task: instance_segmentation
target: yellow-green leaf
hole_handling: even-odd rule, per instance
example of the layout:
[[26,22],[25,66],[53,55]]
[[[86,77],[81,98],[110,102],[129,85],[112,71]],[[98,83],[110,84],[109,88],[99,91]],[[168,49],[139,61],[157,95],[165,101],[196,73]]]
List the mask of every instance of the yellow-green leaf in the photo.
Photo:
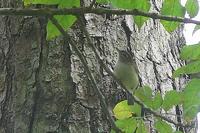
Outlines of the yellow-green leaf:
[[132,116],[132,112],[133,113],[131,108],[132,108],[134,107],[127,104],[127,100],[125,100],[120,102],[114,107],[113,112],[114,112],[114,116],[118,119],[124,119],[128,118]]

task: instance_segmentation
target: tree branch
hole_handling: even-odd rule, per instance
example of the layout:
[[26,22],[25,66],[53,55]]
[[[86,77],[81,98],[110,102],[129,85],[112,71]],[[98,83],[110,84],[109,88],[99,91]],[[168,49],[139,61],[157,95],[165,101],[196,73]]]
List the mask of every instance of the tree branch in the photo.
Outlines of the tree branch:
[[[81,21],[80,27],[82,31],[83,31],[86,36],[86,37],[88,44],[92,49],[96,56],[100,64],[105,70],[108,74],[112,76],[115,81],[125,90],[127,90],[125,86],[122,83],[113,73],[110,69],[110,68],[107,67],[101,58],[92,42],[92,41],[91,37],[90,37],[88,32],[84,26],[84,24],[82,20],[84,20],[80,17],[79,16],[80,23]],[[135,96],[133,94],[133,100],[147,111],[157,117],[159,117],[166,121],[175,125],[179,127],[188,127],[191,125],[183,125],[182,123],[178,123],[166,117],[161,115],[161,114],[156,112],[149,108]]]
[[102,108],[105,114],[106,115],[107,115],[109,121],[112,127],[117,133],[121,133],[122,132],[115,124],[114,120],[109,111],[106,102],[105,104],[105,99],[103,95],[97,86],[96,80],[94,78],[88,66],[85,58],[81,52],[76,46],[76,44],[74,40],[66,33],[62,27],[58,22],[53,16],[50,16],[49,18],[51,21],[57,28],[62,34],[69,42],[73,49],[76,53],[83,64],[85,70],[87,75],[89,78],[92,85],[93,90],[94,89],[100,100]]
[[49,16],[56,15],[78,15],[90,13],[98,14],[99,15],[106,14],[113,15],[111,14],[122,15],[127,15],[142,16],[151,18],[155,19],[159,19],[169,21],[180,22],[187,23],[191,23],[195,24],[200,25],[200,21],[194,20],[189,18],[185,18],[174,16],[168,16],[162,15],[155,13],[149,13],[141,11],[137,9],[128,10],[114,9],[96,8],[84,7],[80,7],[82,8],[72,8],[54,9],[50,8],[32,9],[28,8],[26,9],[4,8],[0,8],[0,15],[15,15],[32,16],[36,16],[51,15]]

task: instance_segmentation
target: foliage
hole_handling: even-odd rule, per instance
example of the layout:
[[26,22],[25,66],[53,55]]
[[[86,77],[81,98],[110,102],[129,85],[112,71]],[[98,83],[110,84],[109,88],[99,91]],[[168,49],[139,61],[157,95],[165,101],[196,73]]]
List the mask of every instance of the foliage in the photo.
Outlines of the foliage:
[[[66,8],[79,7],[80,5],[80,0],[67,0],[67,2],[64,0],[24,0],[25,7],[26,6],[27,6],[31,4],[39,4],[54,5],[58,5],[58,8]],[[66,30],[71,27],[76,20],[76,17],[72,15],[58,15],[54,16],[60,24],[62,27],[62,28]],[[55,37],[60,35],[61,34],[57,28],[50,22],[52,21],[48,21],[47,28],[47,39],[49,40]]]
[[[184,17],[185,13],[186,10],[192,18],[196,16],[199,9],[199,7],[197,3],[197,0],[187,0],[186,6],[184,7],[181,5],[179,0],[165,0],[161,9],[161,14],[164,15],[183,17]],[[106,4],[110,4],[114,7],[124,9],[137,9],[145,12],[149,12],[150,8],[150,5],[149,0],[125,0],[127,1],[121,0],[98,0],[95,2]],[[80,0],[67,0],[67,2],[63,0],[24,0],[25,7],[26,6],[32,4],[41,4],[54,5],[58,5],[58,8],[62,8],[79,7],[80,5]],[[62,27],[66,30],[71,27],[76,20],[76,17],[71,15],[58,15],[60,16],[55,16],[55,17],[60,23]],[[51,39],[61,34],[49,20],[47,28],[47,39]],[[174,31],[180,24],[180,22],[175,22],[163,20],[161,20],[161,22],[167,31],[170,32]],[[143,16],[133,16],[134,20],[134,23],[140,28],[141,28],[143,24],[149,19]],[[199,29],[198,26],[197,29]]]
[[195,44],[197,45],[191,45],[183,47],[183,48],[181,51],[181,59],[188,60],[189,60],[190,63],[186,65],[179,68],[173,73],[174,77],[176,77],[182,74],[191,74],[192,79],[187,85],[184,90],[183,95],[184,98],[183,103],[183,112],[185,120],[190,121],[194,119],[200,108],[200,98],[199,100],[200,94],[200,79],[195,79],[198,78],[199,78],[200,66],[200,44]]
[[200,79],[192,79],[187,85],[184,90],[184,94],[183,111],[185,112],[183,112],[185,120],[189,121],[195,118],[196,114],[199,112],[200,106]]
[[131,105],[131,106],[127,104],[127,100],[125,100],[123,101],[118,103],[113,110],[114,114],[114,116],[118,119],[123,119],[132,117],[132,115],[135,115],[140,116],[141,111],[141,107],[137,104]]
[[158,91],[155,95],[154,97],[152,94],[152,89],[150,87],[146,86],[140,88],[138,88],[135,93],[135,97],[136,95],[144,104],[150,108],[154,109],[155,110],[159,109],[162,104],[163,101],[160,93]]
[[162,106],[162,108],[166,111],[167,111],[173,107],[173,105],[177,105],[182,103],[184,98],[183,95],[183,93],[182,92],[178,92],[174,90],[170,90],[172,91],[169,91],[165,94],[164,99]]
[[[150,5],[149,0],[125,0],[127,1],[121,0],[111,0],[111,2],[113,5],[114,6],[118,8],[127,9],[139,9],[143,11],[148,12],[150,8]],[[147,18],[142,16],[132,16],[134,17],[134,21],[136,25],[140,28],[143,24],[145,21],[146,23]]]
[[[116,124],[123,132],[128,133],[133,133],[133,131],[136,131],[136,133],[147,133],[147,130],[145,126],[144,122],[141,117],[139,118],[138,116],[141,116],[141,106],[137,105],[139,104],[129,105],[127,104],[127,100],[124,100],[117,104],[113,110],[116,119]],[[112,133],[115,133],[114,129],[113,131],[112,129]]]
[[194,44],[196,45],[192,45],[184,46],[181,50],[181,54],[180,52],[181,59],[186,60],[196,60],[200,59],[200,45],[198,44]]
[[[161,10],[161,14],[166,15],[173,16],[184,17],[185,13],[185,8],[181,5],[179,0],[165,0],[163,4],[163,6]],[[161,22],[167,31],[170,32],[174,31],[180,24],[180,22],[171,22],[163,20],[161,20]]]
[[137,125],[137,120],[133,118],[128,118],[126,119],[118,120],[117,119],[116,124],[120,129],[123,129],[121,130],[127,133],[131,133],[136,129]]
[[159,133],[172,133],[173,131],[171,126],[165,122],[160,120],[157,120],[155,123],[155,127]]

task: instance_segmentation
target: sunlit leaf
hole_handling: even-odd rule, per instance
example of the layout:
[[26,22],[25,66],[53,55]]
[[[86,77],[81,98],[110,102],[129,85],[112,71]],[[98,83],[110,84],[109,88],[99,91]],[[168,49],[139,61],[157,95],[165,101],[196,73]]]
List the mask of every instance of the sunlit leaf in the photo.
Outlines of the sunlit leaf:
[[[67,1],[63,0],[24,0],[24,4],[26,5],[33,4],[39,4],[54,5],[58,5],[58,8],[64,8],[79,7],[80,5],[80,0],[65,0]],[[76,17],[72,15],[56,15],[54,16],[58,22],[62,27],[65,31],[66,30],[71,27],[76,20]],[[52,21],[48,21],[47,28],[47,39],[49,40],[57,36],[61,35],[61,34],[58,29],[54,26],[55,25],[50,22]]]
[[[66,30],[70,27],[71,27],[72,24],[76,21],[76,17],[71,15],[57,15],[53,16],[55,17],[62,27]],[[57,28],[56,28],[54,24],[50,23],[52,22],[50,20],[47,25],[47,39],[49,40],[57,36],[61,35],[61,34]]]
[[135,24],[137,25],[139,29],[143,26],[142,25],[149,19],[147,17],[139,16],[133,16]]
[[[161,10],[161,14],[163,15],[172,16],[184,17],[185,13],[185,8],[181,5],[179,0],[165,0],[163,4],[163,6]],[[170,32],[174,31],[180,24],[179,22],[175,22],[169,21],[161,20],[161,22],[167,31]]]
[[117,119],[123,119],[128,118],[132,116],[132,109],[130,109],[134,107],[131,105],[131,106],[127,104],[127,100],[125,100],[120,102],[114,107],[113,111],[114,113],[114,114]]
[[[71,15],[56,15],[53,17],[55,17],[64,30],[66,30],[71,27],[76,20],[77,18],[75,16]],[[60,35],[61,34],[57,28],[50,22],[52,21],[49,21],[47,25],[47,39],[49,40],[55,37]],[[79,7],[80,5],[80,0],[70,0],[66,1],[68,2],[61,0],[59,4],[59,8],[74,7]]]
[[62,0],[24,0],[24,5],[35,4],[40,4],[53,5],[59,5],[61,1]]

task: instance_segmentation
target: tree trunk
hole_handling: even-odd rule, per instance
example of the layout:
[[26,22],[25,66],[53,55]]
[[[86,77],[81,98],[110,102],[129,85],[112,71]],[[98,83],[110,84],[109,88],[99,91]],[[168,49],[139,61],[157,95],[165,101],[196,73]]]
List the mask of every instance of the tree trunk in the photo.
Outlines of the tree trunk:
[[[102,110],[99,99],[93,90],[87,77],[84,68],[76,54],[71,49],[67,40],[63,41],[63,37],[59,37],[52,41],[47,41],[45,37],[46,33],[45,27],[47,23],[47,17],[38,17],[0,16],[0,88],[0,133],[94,133],[110,132],[110,124]],[[87,14],[85,17],[87,22],[86,26],[100,55],[105,59],[105,63],[112,69],[116,63],[117,55],[116,48],[125,48],[135,54],[138,66],[141,85],[149,85],[155,92],[159,91],[163,95],[170,90],[181,90],[185,82],[185,78],[171,79],[173,71],[184,64],[179,58],[179,50],[185,42],[182,31],[182,27],[170,34],[168,34],[158,20],[149,19],[140,30],[133,24],[132,16],[117,16],[97,15]],[[103,69],[98,62],[92,51],[87,45],[84,34],[80,31],[77,23],[72,29],[70,33],[77,40],[79,48],[86,56],[88,64],[91,69],[100,88],[106,99],[108,104],[113,105],[125,98],[125,94],[112,79]],[[13,0],[8,1],[0,0],[0,7],[21,7],[23,3]],[[152,10],[157,11],[155,7],[160,8],[162,2],[152,0]],[[182,108],[177,107],[172,110],[173,113],[179,114]],[[180,118],[173,117],[173,119],[180,121]],[[152,133],[152,123],[149,124]]]

